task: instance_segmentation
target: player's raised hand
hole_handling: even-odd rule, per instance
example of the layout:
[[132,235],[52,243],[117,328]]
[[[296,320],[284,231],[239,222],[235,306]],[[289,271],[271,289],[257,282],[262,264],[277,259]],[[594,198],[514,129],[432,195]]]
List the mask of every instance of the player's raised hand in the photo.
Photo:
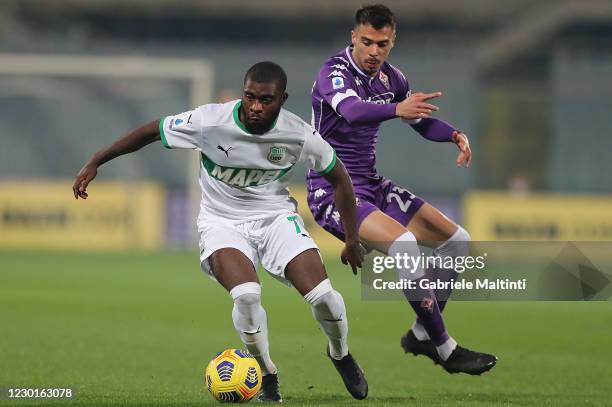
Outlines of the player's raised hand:
[[428,101],[434,98],[440,97],[443,93],[439,92],[428,93],[415,92],[403,101],[396,105],[396,116],[411,120],[430,117],[433,112],[440,109],[435,105],[428,103]]
[[73,185],[73,191],[75,198],[77,201],[79,197],[83,199],[87,199],[88,195],[86,191],[88,184],[96,177],[97,173],[97,166],[93,164],[86,164],[79,172],[76,177],[75,181]]
[[459,152],[456,162],[458,167],[469,167],[471,162],[472,153],[467,136],[461,132],[454,132],[452,138],[453,142],[458,146]]
[[357,275],[357,268],[361,268],[364,257],[363,251],[359,242],[346,242],[344,247],[341,253],[341,260],[344,265],[350,265],[354,274]]

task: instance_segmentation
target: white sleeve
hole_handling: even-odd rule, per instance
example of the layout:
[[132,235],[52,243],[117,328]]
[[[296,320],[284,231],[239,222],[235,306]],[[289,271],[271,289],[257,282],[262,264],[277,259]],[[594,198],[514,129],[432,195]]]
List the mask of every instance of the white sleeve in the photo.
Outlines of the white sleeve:
[[202,115],[200,107],[193,110],[162,118],[159,127],[161,138],[163,145],[168,148],[191,149],[201,150],[203,141],[202,128]]
[[305,125],[305,138],[299,162],[304,162],[310,168],[322,174],[328,174],[333,168],[337,159],[334,149],[322,138],[320,134],[309,125]]

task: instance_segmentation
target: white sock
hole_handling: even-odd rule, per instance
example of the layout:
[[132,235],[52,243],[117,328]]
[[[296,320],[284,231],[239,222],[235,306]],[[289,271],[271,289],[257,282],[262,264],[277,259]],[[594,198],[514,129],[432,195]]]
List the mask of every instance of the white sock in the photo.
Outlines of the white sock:
[[[458,228],[455,232],[449,239],[433,249],[433,255],[440,258],[452,257],[454,259],[468,255],[470,250],[471,238],[468,232],[459,225]],[[438,269],[438,273],[447,273],[450,275],[444,276],[444,280],[447,280],[451,278],[456,279],[458,275],[457,271],[453,269]],[[445,290],[449,292],[441,299],[448,300],[451,290]]]
[[234,300],[234,304],[232,315],[234,326],[247,349],[254,357],[259,364],[263,375],[277,373],[277,369],[270,357],[269,348],[267,322],[267,316],[265,311],[261,304],[261,288],[259,284],[252,282],[248,282],[235,287],[229,292]]
[[438,354],[444,362],[445,361],[446,361],[457,346],[457,342],[451,337],[449,337],[449,339],[441,345],[436,347]]
[[[418,245],[416,238],[412,232],[406,231],[407,232],[401,235],[389,246],[387,255],[393,257],[400,256],[402,259],[406,254],[415,261],[415,268],[413,269],[399,268],[398,271],[399,278],[409,280],[415,280],[424,276],[426,271],[421,266],[420,256],[421,258],[421,250]],[[413,265],[412,261],[408,260],[408,265]]]
[[332,358],[339,360],[348,354],[348,325],[345,305],[342,296],[332,288],[330,280],[326,279],[303,297],[311,304],[313,314],[315,318],[319,323],[322,329],[329,341],[329,351]]
[[430,340],[430,338],[428,334],[423,325],[416,321],[415,321],[412,326],[411,328],[417,340],[422,341]]
[[442,243],[433,250],[433,254],[437,256],[444,257],[448,256],[454,258],[460,256],[464,256],[468,255],[471,241],[471,238],[468,232],[459,225],[458,228],[452,236],[446,241]]

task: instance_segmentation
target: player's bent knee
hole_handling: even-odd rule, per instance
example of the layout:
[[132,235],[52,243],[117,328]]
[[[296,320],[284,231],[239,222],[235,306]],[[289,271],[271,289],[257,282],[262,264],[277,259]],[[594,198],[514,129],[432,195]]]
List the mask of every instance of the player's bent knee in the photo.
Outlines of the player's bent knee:
[[467,242],[471,241],[471,237],[469,233],[462,227],[459,224],[457,230],[451,238],[457,241],[460,241]]
[[458,228],[452,236],[448,240],[444,242],[434,249],[434,254],[439,255],[454,256],[452,257],[461,256],[466,256],[469,252],[469,245],[471,241],[471,237],[469,233],[462,227],[458,225]]
[[253,282],[247,282],[236,286],[230,290],[230,295],[236,304],[243,305],[247,306],[254,305],[260,302],[261,294],[261,288],[260,284]]
[[[420,250],[418,246],[417,240],[414,234],[411,231],[407,230],[399,236],[392,242],[388,250],[390,256],[392,252],[399,250],[406,250],[406,248],[412,249],[411,251],[419,252]],[[398,247],[401,246],[401,249]]]
[[234,300],[235,304],[240,307],[249,307],[258,305],[261,301],[261,298],[259,294],[250,293],[246,293],[241,295]]
[[261,305],[261,288],[259,284],[251,282],[238,285],[229,292],[234,301],[234,306],[232,312],[232,318],[235,328],[240,332],[247,334],[259,331],[266,318],[265,312]]
[[331,281],[327,278],[326,278],[310,291],[304,295],[304,299],[310,304],[313,305],[319,301],[322,297],[329,293],[334,291],[333,286],[332,288]]
[[338,323],[342,322],[346,311],[342,295],[333,288],[328,278],[304,296],[305,300],[311,305],[314,317],[321,322],[332,323]]
[[[415,236],[411,231],[407,231],[395,239],[390,245],[386,254],[391,257],[404,256],[406,255],[413,259],[419,259],[422,254]],[[408,280],[417,280],[425,275],[425,271],[421,266],[415,265],[415,268],[411,270],[407,268],[398,268],[398,274],[401,279]]]

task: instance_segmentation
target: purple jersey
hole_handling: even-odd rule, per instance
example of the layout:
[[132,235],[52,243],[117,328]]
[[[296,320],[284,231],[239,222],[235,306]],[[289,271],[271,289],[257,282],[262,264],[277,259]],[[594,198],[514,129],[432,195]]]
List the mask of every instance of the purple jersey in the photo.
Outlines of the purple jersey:
[[[357,200],[357,221],[358,227],[368,215],[376,210],[381,210],[405,226],[425,202],[406,189],[376,174],[376,146],[380,124],[384,121],[395,117],[395,105],[405,99],[409,91],[408,82],[399,70],[386,62],[382,65],[379,73],[373,77],[362,72],[351,56],[351,46],[326,61],[320,71],[312,91],[313,126],[335,150],[337,155],[345,165],[352,179]],[[325,229],[340,239],[344,240],[344,233],[339,213],[334,204],[332,187],[320,174],[310,170],[307,177],[308,191],[307,200],[315,221]]]
[[[378,177],[375,168],[376,159],[375,148],[378,138],[378,131],[382,120],[363,124],[349,123],[339,112],[339,106],[353,98],[358,98],[362,101],[382,105],[388,105],[390,114],[386,119],[394,118],[395,104],[405,99],[410,87],[403,74],[389,63],[385,62],[376,76],[372,77],[362,72],[351,56],[351,46],[326,61],[320,71],[312,90],[313,127],[317,129],[321,135],[334,149],[348,170],[355,186],[366,185]],[[317,172],[310,171],[308,175],[309,184],[313,183],[323,185],[327,184]]]

